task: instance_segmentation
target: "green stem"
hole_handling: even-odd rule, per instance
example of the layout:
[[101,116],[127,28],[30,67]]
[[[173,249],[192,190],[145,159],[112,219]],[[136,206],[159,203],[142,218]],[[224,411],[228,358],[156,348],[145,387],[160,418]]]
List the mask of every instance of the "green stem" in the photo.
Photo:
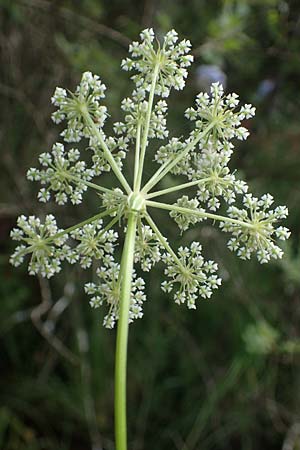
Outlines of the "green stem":
[[136,142],[135,155],[134,174],[134,191],[136,191],[137,187],[138,173],[139,169],[140,153],[140,149],[141,129],[141,123],[138,123],[137,127]]
[[128,223],[120,270],[121,280],[121,288],[119,308],[119,313],[116,348],[115,365],[115,428],[116,450],[127,450],[127,431],[126,408],[126,379],[127,357],[129,314],[134,255],[135,240],[137,221],[137,214],[131,211],[128,215]]
[[150,124],[152,110],[155,91],[158,76],[159,72],[159,62],[157,62],[154,69],[152,81],[148,101],[148,106],[147,110],[145,126],[143,132],[141,147],[141,152],[140,156],[138,173],[137,178],[137,183],[136,187],[138,191],[140,190],[142,178],[143,170],[145,155],[147,144],[148,137]]
[[232,223],[241,226],[249,228],[254,228],[254,226],[250,223],[224,216],[214,214],[203,211],[199,211],[188,208],[182,207],[172,204],[173,205],[158,202],[150,201],[146,200],[146,205],[152,207],[166,210],[171,211],[177,211],[183,214],[189,214],[203,218],[207,218],[219,221]]
[[161,233],[153,220],[150,216],[148,212],[145,216],[146,220],[156,235],[157,238],[161,244],[165,249],[173,258],[180,267],[182,267],[182,264],[176,254],[170,246],[167,241]]
[[101,133],[95,124],[87,110],[85,110],[82,112],[85,122],[86,120],[87,125],[91,128],[93,133],[97,138],[103,150],[104,154],[112,169],[116,176],[127,193],[129,194],[132,192],[130,187],[128,183],[117,164],[112,154],[107,146],[105,141]]
[[92,188],[101,192],[103,192],[113,194],[114,192],[114,191],[108,188],[103,187],[94,183],[84,180],[79,177],[69,174],[65,174],[65,176],[66,176],[72,180],[80,182]]
[[105,210],[104,212],[96,214],[88,219],[59,232],[55,235],[45,239],[45,242],[49,242],[58,238],[75,230],[93,222],[100,219],[112,214],[117,211],[117,208],[115,208],[111,210]]
[[216,122],[211,122],[208,126],[203,132],[199,133],[197,137],[189,143],[185,149],[171,162],[169,160],[164,163],[150,179],[143,188],[142,191],[144,194],[150,191],[161,179],[189,153],[197,144],[203,137],[205,137],[214,126]]
[[146,195],[146,199],[154,198],[163,195],[185,189],[211,180],[212,178],[213,177],[209,177],[198,180],[193,180],[193,181],[174,186],[169,188],[154,192]]
[[[118,208],[115,208],[111,210],[106,210],[91,217],[68,228],[61,231],[54,235],[49,237],[44,240],[44,243],[49,243],[75,230],[93,222],[116,212]],[[117,217],[112,220],[103,231],[106,231],[112,226],[119,220],[119,217]],[[31,253],[34,249],[34,246],[29,246],[29,247],[23,250],[25,251],[21,253],[25,255],[26,255]],[[27,238],[22,240],[27,241]]]

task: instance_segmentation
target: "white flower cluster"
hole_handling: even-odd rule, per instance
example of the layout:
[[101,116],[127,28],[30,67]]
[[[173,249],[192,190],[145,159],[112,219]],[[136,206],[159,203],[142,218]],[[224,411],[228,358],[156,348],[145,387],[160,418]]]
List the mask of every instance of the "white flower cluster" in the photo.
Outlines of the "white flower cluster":
[[79,142],[83,136],[89,138],[91,133],[86,125],[82,114],[87,111],[99,128],[103,127],[107,114],[107,108],[100,104],[100,100],[104,98],[106,87],[101,81],[98,75],[94,75],[90,72],[83,73],[81,81],[74,94],[70,93],[70,97],[65,89],[57,87],[51,100],[54,105],[59,109],[52,114],[52,118],[55,123],[60,123],[64,120],[67,120],[67,127],[61,134],[66,142]]
[[46,188],[41,188],[38,194],[38,199],[42,202],[48,202],[51,198],[51,191],[55,193],[55,201],[60,205],[64,205],[69,200],[74,204],[80,204],[82,201],[82,194],[88,188],[85,182],[92,179],[94,175],[94,170],[86,168],[86,162],[79,160],[80,152],[76,149],[65,150],[63,144],[57,143],[53,145],[51,153],[49,152],[42,153],[39,157],[39,162],[45,169],[30,168],[27,173],[27,178],[32,181],[39,181]]
[[[155,160],[160,164],[166,164],[167,162],[171,162],[177,158],[182,152],[187,145],[185,142],[181,142],[178,138],[173,137],[166,145],[161,146],[158,150],[155,155]],[[183,158],[169,171],[175,175],[187,175],[190,169],[191,159],[191,154],[189,154],[184,158]]]
[[175,288],[174,300],[178,304],[186,303],[189,309],[196,309],[196,301],[200,296],[204,298],[210,298],[214,289],[216,289],[221,285],[221,280],[215,273],[218,268],[217,264],[213,261],[204,261],[202,254],[202,246],[197,242],[192,242],[190,248],[186,247],[181,247],[178,249],[179,261],[175,261],[170,254],[163,254],[163,260],[167,267],[164,272],[166,276],[171,280],[162,282],[162,287],[163,291],[169,293]]
[[[62,88],[56,89],[51,101],[57,108],[52,117],[56,124],[66,120],[66,127],[62,134],[66,142],[79,142],[83,137],[87,139],[87,148],[92,151],[90,169],[82,158],[78,149],[67,149],[60,143],[56,143],[50,152],[41,153],[39,160],[42,167],[29,169],[27,175],[29,180],[40,182],[41,186],[38,197],[41,202],[47,202],[53,197],[58,204],[63,205],[69,201],[76,205],[81,203],[83,193],[89,188],[96,190],[102,204],[103,212],[65,230],[59,230],[53,215],[47,215],[44,223],[34,216],[18,218],[18,227],[11,232],[12,239],[21,241],[11,258],[12,265],[19,266],[27,255],[31,255],[29,266],[29,274],[39,274],[49,278],[61,270],[61,262],[78,263],[84,270],[96,262],[98,283],[88,283],[84,289],[92,297],[90,302],[93,308],[105,304],[110,308],[104,320],[105,327],[112,328],[119,317],[119,300],[122,287],[122,276],[131,272],[131,260],[147,273],[159,260],[165,261],[167,281],[162,282],[162,290],[173,293],[177,304],[187,303],[188,308],[195,309],[197,297],[209,298],[221,282],[216,273],[218,265],[211,261],[204,261],[199,243],[193,242],[190,247],[180,247],[176,254],[149,214],[148,207],[168,211],[182,232],[204,220],[209,219],[220,223],[221,230],[233,234],[227,245],[243,259],[249,259],[254,252],[261,264],[282,256],[282,250],[275,244],[275,238],[283,240],[291,235],[286,227],[277,226],[277,222],[287,217],[287,207],[270,209],[274,199],[268,194],[258,199],[247,193],[249,187],[229,170],[229,165],[233,150],[232,138],[246,139],[249,133],[241,122],[254,116],[255,108],[249,104],[239,107],[238,97],[235,93],[225,95],[220,83],[213,83],[210,93],[199,93],[195,107],[187,109],[185,115],[196,124],[194,129],[186,139],[173,137],[156,151],[155,159],[161,166],[144,185],[145,163],[149,153],[149,140],[153,138],[164,139],[168,137],[166,125],[167,103],[155,96],[168,97],[171,88],[182,89],[193,57],[189,54],[191,45],[187,39],[179,42],[177,33],[173,30],[167,33],[162,43],[156,42],[153,29],[146,29],[141,34],[141,42],[133,42],[129,49],[131,56],[122,62],[122,68],[136,71],[132,78],[136,85],[131,98],[125,98],[121,105],[124,115],[123,121],[112,124],[113,136],[107,136],[103,129],[108,114],[105,106],[101,104],[106,88],[97,75],[85,72],[74,94]],[[130,301],[130,320],[141,317],[144,299],[144,282],[134,271]],[[135,239],[135,243],[126,241],[124,248],[129,249],[130,267],[121,267],[112,257],[119,236],[112,228],[117,224],[122,228],[127,238]],[[188,188],[195,189],[194,197],[183,195],[173,204],[154,201],[149,199],[184,190]],[[150,192],[169,173],[186,177],[186,182]],[[127,180],[123,171],[123,161],[129,150],[135,151],[131,180]],[[110,170],[119,184],[108,187],[94,182],[96,177]],[[214,214],[220,207],[222,199],[229,205],[227,216]],[[238,195],[243,195],[243,208],[235,206]],[[137,230],[133,238],[133,221]],[[128,278],[123,286],[129,286]],[[109,223],[104,227],[103,219]]]
[[244,208],[240,209],[234,206],[228,207],[228,217],[238,221],[249,224],[249,228],[238,223],[228,222],[221,222],[220,227],[223,231],[232,233],[233,237],[229,240],[228,245],[229,249],[236,252],[241,259],[250,259],[252,253],[256,253],[259,263],[267,263],[272,258],[277,259],[282,257],[283,251],[274,242],[275,237],[281,240],[285,240],[289,238],[290,232],[287,228],[282,226],[276,227],[275,225],[278,221],[287,217],[288,211],[285,206],[279,206],[274,209],[269,209],[273,202],[273,197],[269,194],[265,194],[259,199],[250,194],[246,194],[243,200]]
[[112,210],[114,211],[110,214],[113,218],[113,216],[117,216],[120,218],[125,214],[127,206],[127,198],[124,194],[121,189],[117,188],[116,188],[109,192],[101,194],[103,208],[108,210]]
[[[170,215],[175,221],[182,232],[186,230],[191,226],[203,220],[204,219],[200,217],[191,213],[182,213],[174,210],[170,212]],[[191,210],[200,211],[204,212],[203,208],[199,208],[199,202],[196,198],[190,199],[185,195],[179,198],[175,204],[177,206],[187,208]]]
[[139,73],[131,77],[138,88],[147,91],[151,89],[153,74],[156,66],[158,71],[158,79],[154,93],[163,97],[168,97],[171,89],[182,90],[184,87],[186,78],[188,73],[186,68],[190,66],[193,61],[193,56],[189,54],[191,47],[191,43],[187,40],[183,40],[178,43],[178,35],[175,30],[169,31],[165,36],[162,46],[158,45],[156,49],[153,44],[155,37],[153,28],[144,30],[140,35],[141,42],[133,42],[129,47],[129,52],[133,58],[127,58],[123,60],[121,65],[123,69],[128,71],[135,70]]
[[26,255],[31,253],[31,258],[29,264],[29,272],[31,275],[40,274],[44,277],[50,278],[61,270],[61,262],[68,257],[70,249],[65,243],[68,238],[67,233],[60,236],[55,236],[64,230],[58,229],[54,215],[47,215],[43,224],[40,219],[33,216],[28,217],[21,215],[17,221],[18,228],[14,228],[11,232],[11,239],[23,242],[16,249],[10,259],[11,264],[17,267],[23,262]]
[[211,95],[204,93],[200,93],[196,98],[196,106],[187,109],[185,115],[189,119],[195,122],[196,128],[192,134],[192,137],[196,136],[207,128],[207,126],[213,124],[209,134],[216,140],[220,140],[223,142],[229,141],[234,138],[244,140],[249,136],[249,132],[245,127],[241,126],[241,120],[248,119],[255,115],[255,108],[249,104],[242,106],[239,111],[235,111],[239,103],[238,95],[234,93],[224,96],[223,86],[218,82],[211,85]]
[[[124,122],[116,122],[114,125],[114,130],[117,135],[125,134],[127,138],[135,139],[138,125],[145,126],[148,107],[148,103],[146,100],[134,99],[126,98],[122,101],[121,109],[127,113]],[[164,100],[160,100],[155,105],[151,113],[148,136],[148,138],[154,138],[163,139],[168,136],[168,132],[166,128],[166,119],[165,115],[167,110],[167,104]]]
[[228,165],[232,151],[230,147],[226,149],[220,142],[218,146],[213,144],[212,140],[209,140],[202,149],[201,153],[195,153],[193,156],[193,167],[190,167],[188,176],[192,180],[199,180],[197,196],[200,202],[205,202],[210,210],[215,211],[220,207],[220,197],[228,204],[233,203],[236,199],[236,194],[243,194],[247,193],[248,187],[244,181],[236,179],[235,175],[231,173]]
[[[103,325],[107,328],[113,328],[119,317],[120,282],[120,265],[114,261],[112,257],[106,257],[103,261],[102,266],[97,271],[97,275],[99,279],[99,283],[87,283],[85,286],[86,293],[91,296],[90,304],[93,308],[97,308],[105,304],[110,308],[104,319]],[[142,305],[146,298],[144,291],[145,281],[141,278],[137,276],[134,270],[132,280],[130,301],[129,320],[130,324],[135,319],[141,318],[143,315]]]
[[163,248],[159,242],[155,234],[149,226],[139,222],[138,232],[135,244],[135,263],[140,263],[141,269],[146,272],[150,271],[155,264],[160,261],[161,257],[161,252]]
[[102,231],[103,225],[103,221],[100,219],[84,226],[70,233],[72,238],[76,239],[79,243],[76,247],[76,255],[82,268],[86,269],[90,267],[94,258],[96,260],[101,260],[105,255],[114,253],[114,246],[118,238],[118,234],[111,229],[104,232]]
[[65,260],[72,264],[78,262],[85,269],[91,266],[93,260],[100,261],[113,253],[119,235],[111,229],[106,231],[103,228],[103,221],[100,219],[85,225],[67,233],[62,229],[58,229],[54,215],[47,215],[44,224],[34,216],[19,216],[17,223],[18,227],[11,231],[11,238],[25,243],[17,247],[10,260],[14,266],[19,266],[23,261],[25,256],[31,253],[31,259],[29,265],[29,274],[40,274],[45,277],[49,278],[61,270],[61,262]]
[[[126,156],[126,153],[128,149],[128,145],[129,139],[127,136],[111,137],[105,137],[104,133],[101,131],[104,140],[107,147],[111,153],[118,167],[122,169],[123,165],[123,161]],[[111,166],[107,160],[95,136],[91,136],[89,142],[89,147],[93,152],[92,160],[93,162],[92,168],[96,176],[100,175],[104,172],[108,172],[111,170]]]

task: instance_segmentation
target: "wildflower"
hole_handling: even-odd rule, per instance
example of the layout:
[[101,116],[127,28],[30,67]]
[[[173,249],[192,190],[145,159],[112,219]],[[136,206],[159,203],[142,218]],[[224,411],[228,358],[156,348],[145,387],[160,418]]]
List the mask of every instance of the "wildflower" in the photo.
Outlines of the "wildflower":
[[233,150],[224,148],[219,145],[216,149],[212,141],[208,141],[202,149],[201,153],[194,154],[193,163],[190,168],[188,176],[192,180],[199,180],[197,193],[197,197],[200,202],[205,202],[210,210],[215,211],[219,208],[221,199],[230,204],[234,202],[237,194],[245,194],[249,188],[243,180],[237,180],[234,174],[230,172],[228,165]]
[[76,251],[81,267],[85,269],[91,266],[93,259],[98,260],[102,260],[106,254],[111,255],[114,251],[114,245],[118,238],[118,234],[112,230],[104,231],[103,233],[103,220],[101,219],[85,225],[81,228],[74,230],[71,234],[72,238],[80,242],[76,247]]
[[240,209],[234,206],[228,207],[228,216],[238,221],[249,224],[247,226],[242,226],[238,223],[230,222],[220,222],[220,228],[224,231],[231,232],[233,237],[228,242],[228,248],[233,251],[236,251],[238,255],[241,259],[250,259],[252,253],[256,253],[257,258],[260,263],[267,263],[271,258],[276,259],[283,257],[283,251],[274,243],[274,237],[284,240],[288,239],[290,235],[290,231],[285,227],[280,226],[276,227],[278,221],[287,217],[288,211],[286,207],[280,206],[274,209],[269,209],[273,202],[273,197],[269,194],[265,194],[259,199],[250,194],[246,194],[243,200],[244,208]]
[[191,213],[187,214],[188,213],[182,213],[179,211],[174,210],[170,212],[170,215],[175,221],[182,232],[188,229],[192,225],[194,225],[199,222],[203,220],[203,218],[197,215],[193,215],[192,210],[199,211],[205,211],[199,208],[199,201],[195,198],[189,200],[188,196],[185,195],[176,201],[175,205],[191,210]]
[[38,198],[41,202],[48,202],[51,198],[51,191],[55,193],[55,200],[60,205],[64,205],[69,200],[74,204],[80,204],[82,201],[82,194],[87,188],[86,182],[91,180],[94,175],[94,170],[86,168],[86,163],[80,160],[80,152],[76,149],[72,149],[65,151],[63,144],[57,143],[53,145],[51,153],[42,153],[39,158],[40,163],[45,169],[30,168],[27,173],[27,178],[32,181],[38,181],[44,186],[48,187],[39,189]]
[[202,249],[201,245],[197,242],[192,242],[190,248],[181,246],[178,250],[178,261],[176,261],[167,254],[163,254],[163,260],[166,265],[165,274],[171,280],[162,282],[162,289],[166,292],[171,292],[175,289],[174,299],[177,304],[186,303],[189,309],[196,309],[196,301],[199,297],[210,298],[214,289],[217,289],[221,283],[221,279],[215,274],[218,268],[217,264],[212,261],[205,261],[201,253]]
[[210,135],[223,142],[227,142],[235,138],[242,140],[246,140],[249,135],[249,132],[245,127],[241,126],[241,122],[245,117],[250,118],[254,116],[255,112],[255,108],[250,105],[246,105],[238,111],[235,110],[239,103],[238,96],[235,94],[229,94],[225,96],[222,85],[218,82],[212,84],[211,89],[211,95],[204,93],[200,93],[196,99],[196,104],[194,108],[188,108],[185,114],[188,119],[195,121],[197,133],[202,132],[209,124],[213,124],[210,130]]
[[[67,143],[85,139],[87,150],[84,155],[77,149],[56,142],[50,152],[44,152],[39,157],[41,168],[30,168],[27,174],[28,179],[40,183],[39,200],[45,203],[53,199],[60,205],[70,202],[76,205],[83,201],[83,193],[89,189],[97,192],[100,211],[89,218],[64,230],[58,229],[54,216],[47,215],[44,224],[38,218],[21,216],[18,220],[18,227],[12,231],[12,238],[21,241],[10,260],[17,267],[30,254],[29,273],[50,277],[60,271],[62,261],[77,263],[83,268],[96,267],[97,283],[87,283],[85,290],[91,296],[90,305],[96,308],[106,304],[109,309],[104,320],[105,327],[112,328],[118,319],[132,321],[143,316],[144,280],[136,275],[133,267],[136,263],[146,273],[157,263],[164,261],[166,280],[161,284],[164,292],[173,292],[176,304],[186,303],[189,308],[194,309],[198,298],[209,298],[221,283],[215,262],[203,258],[201,245],[194,241],[190,246],[173,249],[166,237],[161,232],[149,212],[152,208],[166,211],[177,224],[181,233],[205,220],[211,220],[219,224],[222,231],[232,233],[227,246],[242,259],[249,259],[254,253],[262,264],[283,255],[275,240],[286,240],[291,232],[278,222],[287,217],[287,208],[279,206],[272,209],[273,197],[267,193],[260,200],[248,193],[248,185],[229,168],[235,139],[245,140],[249,133],[241,122],[254,116],[255,108],[249,104],[239,106],[239,96],[234,93],[225,94],[221,83],[212,83],[210,93],[199,93],[195,105],[184,113],[194,124],[194,128],[186,138],[169,137],[166,122],[168,104],[165,100],[172,88],[179,90],[184,87],[187,71],[193,59],[189,53],[191,46],[188,40],[178,41],[178,34],[173,30],[166,34],[161,44],[156,43],[153,29],[146,29],[141,34],[141,41],[132,43],[129,49],[130,57],[122,62],[122,68],[136,72],[132,77],[135,87],[131,97],[127,97],[121,102],[122,119],[112,125],[113,132],[110,136],[103,130],[108,113],[102,102],[105,96],[105,86],[97,75],[85,72],[74,94],[62,88],[56,89],[51,101],[57,108],[52,117],[56,123],[64,122],[67,126],[61,135]],[[164,140],[154,155],[154,159],[160,166],[149,180],[143,184],[144,163],[150,139]],[[155,192],[155,186],[169,174],[184,177],[186,181]],[[123,172],[123,162],[130,151],[134,151],[133,181],[127,180]],[[120,237],[113,227],[124,229],[125,241],[121,265],[113,257]],[[176,201],[162,203],[151,199],[171,193],[177,193]],[[111,187],[102,186],[100,176],[110,171]],[[225,203],[228,207],[226,216],[214,214]],[[180,191],[190,188],[189,195],[180,195]],[[120,300],[127,294],[127,303]],[[128,308],[126,315],[121,309]],[[117,183],[112,182],[114,175]]]
[[151,228],[151,227],[140,222],[138,229],[137,239],[135,244],[136,248],[135,253],[135,263],[139,262],[143,271],[149,272],[154,265],[160,261],[163,248],[159,242],[156,235]]
[[[90,304],[93,308],[97,308],[107,303],[109,311],[104,318],[103,325],[107,328],[113,328],[119,317],[119,304],[121,280],[119,276],[120,274],[120,265],[113,260],[113,258],[108,256],[104,259],[101,267],[97,269],[98,283],[87,283],[85,286],[85,290],[88,295],[92,296],[90,300]],[[135,319],[143,317],[142,305],[146,298],[144,292],[144,287],[145,283],[143,279],[137,276],[134,271],[131,289],[129,316],[129,321],[131,322]]]
[[86,112],[90,115],[99,128],[103,127],[107,114],[107,108],[100,104],[100,100],[104,98],[106,87],[101,81],[98,75],[94,75],[90,72],[85,72],[82,76],[81,81],[74,94],[68,96],[67,90],[57,87],[51,101],[59,109],[52,114],[53,121],[58,124],[67,119],[67,127],[61,134],[66,142],[79,142],[82,137],[89,137],[90,134],[83,117]]
[[[187,143],[181,141],[177,138],[171,138],[168,144],[160,147],[155,155],[155,160],[161,165],[174,160],[181,154]],[[189,171],[191,155],[187,155],[187,157],[182,159],[172,168],[170,172],[176,175],[182,174],[183,175],[187,175]]]
[[135,70],[139,73],[131,77],[136,85],[146,91],[150,91],[153,80],[153,69],[157,72],[157,81],[154,93],[163,97],[168,97],[171,89],[182,90],[184,87],[186,78],[188,73],[186,68],[190,66],[193,61],[193,56],[189,54],[191,47],[190,41],[184,40],[178,43],[178,35],[175,30],[169,31],[165,36],[162,46],[155,49],[153,44],[154,40],[154,34],[153,29],[146,29],[140,34],[141,42],[133,42],[128,49],[132,57],[124,59],[121,65],[123,69],[128,71]]
[[[125,98],[122,102],[121,106],[122,110],[126,112],[125,122],[116,122],[114,125],[114,130],[117,135],[125,134],[127,138],[136,139],[137,128],[139,124],[144,127],[146,124],[146,117],[148,109],[148,102],[145,100],[142,101],[134,96],[133,99]],[[167,103],[161,99],[155,106],[151,114],[149,126],[148,138],[154,138],[163,139],[168,136],[168,132],[166,128],[166,121],[165,114],[167,110]]]
[[[287,217],[287,207],[279,206],[272,209],[273,197],[267,193],[260,200],[248,192],[248,186],[230,170],[230,161],[234,148],[234,139],[245,140],[250,133],[241,122],[254,116],[255,108],[249,104],[239,107],[239,96],[234,93],[225,94],[221,83],[212,83],[210,93],[199,93],[195,106],[186,110],[185,115],[195,126],[186,138],[173,136],[169,141],[166,123],[167,103],[161,99],[169,96],[171,89],[182,90],[193,58],[190,54],[191,45],[188,40],[178,41],[178,34],[173,29],[166,34],[161,44],[155,41],[154,30],[146,29],[140,35],[141,41],[132,43],[129,48],[130,57],[122,61],[123,69],[136,72],[131,77],[135,85],[131,98],[125,98],[120,106],[125,117],[112,125],[113,133],[109,136],[103,128],[108,114],[106,106],[102,104],[106,87],[97,75],[85,72],[74,94],[62,88],[56,88],[52,102],[57,109],[52,116],[55,123],[66,123],[61,135],[66,143],[86,140],[87,150],[84,156],[75,148],[65,148],[60,142],[54,145],[51,152],[42,153],[39,159],[42,169],[31,168],[27,175],[29,180],[40,182],[39,201],[48,202],[52,195],[60,206],[69,201],[76,205],[82,202],[82,195],[88,188],[96,192],[98,201],[96,214],[64,230],[58,229],[54,216],[47,214],[44,223],[34,216],[17,218],[18,227],[10,233],[13,239],[21,242],[11,257],[11,263],[17,267],[30,254],[29,273],[50,277],[61,270],[61,262],[77,263],[83,268],[96,267],[97,280],[86,284],[85,289],[93,308],[107,308],[103,322],[106,328],[113,328],[118,320],[116,359],[116,448],[126,448],[124,421],[126,417],[126,397],[125,392],[128,323],[143,316],[145,280],[135,272],[135,263],[146,273],[161,260],[165,265],[164,273],[166,277],[161,286],[164,292],[172,294],[177,305],[186,304],[189,309],[195,309],[199,298],[208,299],[221,284],[221,278],[217,275],[218,265],[213,261],[204,259],[199,241],[174,250],[150,214],[151,209],[165,211],[174,219],[182,232],[204,220],[219,223],[222,231],[232,233],[227,246],[243,259],[249,259],[254,253],[261,263],[281,257],[282,251],[275,241],[288,239],[290,231],[278,222]],[[149,170],[144,170],[144,163],[149,154],[149,141],[154,138],[165,140],[153,157],[160,166],[145,184],[143,178]],[[124,231],[125,239],[120,265],[113,257],[119,234],[113,229],[118,226]],[[195,194],[183,195],[174,202],[159,202],[152,199],[192,188]],[[154,188],[169,175],[179,175],[187,180],[159,190]],[[134,152],[133,158],[134,164],[127,180],[123,171],[123,162],[129,152]],[[110,188],[101,184],[102,173],[110,171]],[[224,202],[229,205],[226,215],[214,214]],[[244,202],[240,208],[240,197]]]
[[54,216],[50,214],[46,216],[44,224],[39,218],[32,216],[27,217],[22,214],[17,221],[18,228],[14,228],[11,232],[11,239],[23,242],[16,249],[10,259],[11,264],[17,267],[23,262],[26,255],[31,254],[29,265],[29,273],[32,275],[39,274],[45,277],[49,278],[61,270],[61,261],[65,260],[70,248],[65,243],[68,238],[68,234],[62,234],[63,230],[58,229]]

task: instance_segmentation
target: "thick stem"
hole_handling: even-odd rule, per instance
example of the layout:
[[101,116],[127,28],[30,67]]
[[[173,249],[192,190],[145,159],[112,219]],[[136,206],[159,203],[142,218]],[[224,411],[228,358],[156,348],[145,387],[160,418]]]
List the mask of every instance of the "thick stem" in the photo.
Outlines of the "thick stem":
[[119,309],[119,313],[116,348],[115,365],[115,428],[116,450],[127,450],[127,431],[126,408],[126,380],[127,358],[128,329],[129,323],[129,313],[134,254],[135,241],[137,221],[137,214],[131,211],[128,215],[128,223],[120,270],[121,282],[121,289]]
[[84,111],[82,114],[86,123],[91,129],[93,133],[97,137],[98,141],[102,148],[105,157],[109,163],[113,171],[123,187],[128,194],[131,194],[131,189],[128,183],[117,164],[104,139],[101,133],[95,124],[88,111]]

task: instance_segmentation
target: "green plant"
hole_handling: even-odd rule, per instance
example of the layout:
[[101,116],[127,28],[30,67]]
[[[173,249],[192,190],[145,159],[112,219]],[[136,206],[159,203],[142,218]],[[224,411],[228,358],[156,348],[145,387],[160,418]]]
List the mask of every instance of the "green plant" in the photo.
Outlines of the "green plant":
[[[126,376],[128,324],[143,315],[144,280],[135,273],[134,265],[138,263],[143,271],[149,271],[161,258],[164,263],[166,279],[162,284],[163,291],[174,294],[174,301],[195,310],[198,297],[210,298],[214,289],[219,287],[221,280],[217,273],[218,265],[213,261],[203,259],[201,244],[193,241],[189,247],[180,247],[176,253],[149,213],[150,208],[168,211],[182,232],[199,222],[210,219],[219,224],[221,230],[231,234],[228,244],[229,249],[236,252],[241,259],[248,259],[255,253],[260,263],[266,263],[272,258],[282,258],[283,251],[275,244],[274,238],[285,240],[289,237],[289,229],[276,225],[278,221],[287,217],[287,208],[282,206],[271,209],[273,198],[269,193],[259,199],[249,194],[247,184],[235,176],[228,167],[233,150],[232,139],[245,140],[249,133],[241,122],[254,116],[255,108],[247,104],[238,109],[239,100],[236,94],[225,95],[219,83],[212,84],[210,95],[202,92],[197,96],[195,107],[188,109],[184,115],[196,125],[186,139],[172,138],[158,149],[154,157],[160,167],[147,182],[143,184],[145,157],[150,148],[150,139],[166,139],[168,135],[166,124],[167,102],[161,99],[155,102],[156,97],[168,98],[171,89],[183,90],[188,68],[194,59],[189,53],[192,44],[186,40],[179,42],[177,33],[173,30],[167,33],[162,44],[154,42],[154,31],[146,28],[141,34],[141,43],[135,42],[129,48],[132,57],[122,61],[122,68],[136,72],[132,79],[136,85],[131,98],[124,99],[121,106],[125,114],[124,122],[115,122],[113,138],[106,136],[103,130],[108,113],[106,107],[101,104],[106,88],[97,75],[85,72],[74,94],[58,87],[51,100],[58,110],[52,116],[55,123],[66,121],[67,126],[61,135],[68,144],[88,139],[87,151],[92,153],[91,167],[87,167],[78,149],[66,149],[62,143],[55,143],[50,153],[42,153],[39,158],[42,169],[30,168],[27,179],[42,183],[37,197],[42,202],[48,202],[53,194],[59,206],[67,203],[80,204],[87,189],[91,188],[99,194],[103,210],[84,221],[63,230],[58,228],[53,214],[46,215],[44,222],[33,216],[19,216],[18,225],[11,233],[12,238],[22,242],[11,257],[12,264],[16,266],[22,263],[26,255],[31,255],[28,272],[50,278],[61,269],[62,260],[88,269],[93,264],[97,265],[98,283],[86,283],[85,290],[91,296],[90,305],[97,308],[105,304],[109,307],[103,325],[112,329],[118,320],[115,375],[115,422],[117,450],[127,449],[126,414]],[[154,198],[194,187],[196,191],[193,198],[184,195],[174,203],[157,202]],[[169,173],[187,178],[186,182],[152,192],[153,188]],[[111,169],[121,186],[110,189],[92,181]],[[113,226],[118,226],[125,231],[125,240],[120,264],[114,260],[114,250],[119,238]],[[134,151],[133,181],[126,178],[123,169],[123,161],[132,147]],[[220,199],[229,205],[226,215],[219,215]],[[239,195],[243,205],[239,206]]]

